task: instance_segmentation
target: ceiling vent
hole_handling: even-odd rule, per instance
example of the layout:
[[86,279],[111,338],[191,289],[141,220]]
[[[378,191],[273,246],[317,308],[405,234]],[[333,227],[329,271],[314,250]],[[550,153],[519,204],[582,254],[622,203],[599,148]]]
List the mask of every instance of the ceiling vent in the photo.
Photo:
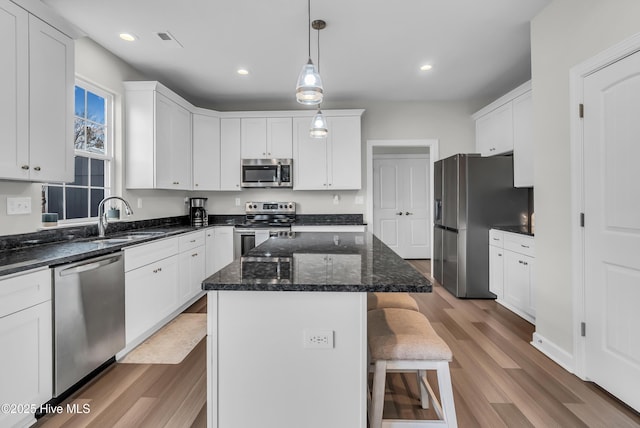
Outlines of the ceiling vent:
[[161,41],[162,41],[164,46],[171,46],[178,47],[182,48],[183,47],[181,43],[168,31],[159,31],[161,32],[156,32],[156,34]]

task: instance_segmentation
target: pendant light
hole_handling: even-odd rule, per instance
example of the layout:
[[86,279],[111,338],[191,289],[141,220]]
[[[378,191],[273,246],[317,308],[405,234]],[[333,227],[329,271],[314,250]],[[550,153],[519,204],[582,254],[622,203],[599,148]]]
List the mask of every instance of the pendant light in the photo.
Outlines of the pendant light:
[[[299,75],[296,88],[296,98],[299,103],[306,105],[316,105],[322,102],[323,95],[323,88],[321,79],[319,73],[311,59],[311,42],[310,35],[312,26],[311,22],[310,7],[310,0],[308,0],[308,61],[303,67]],[[322,26],[317,28],[315,26],[312,28],[319,30],[323,28],[325,24],[324,21],[314,21],[314,24],[322,22]]]
[[313,117],[310,130],[310,137],[315,138],[325,138],[328,133],[327,123],[325,118],[320,109],[319,105],[316,115]]
[[[320,109],[320,103],[318,103],[318,108],[316,113],[312,120],[310,130],[310,137],[315,138],[325,138],[328,133],[328,129],[326,120]],[[312,28],[316,29],[318,32],[317,38],[318,72],[320,67],[320,43],[319,39],[320,35],[319,30],[326,28],[326,22],[322,20],[314,20],[312,24]]]

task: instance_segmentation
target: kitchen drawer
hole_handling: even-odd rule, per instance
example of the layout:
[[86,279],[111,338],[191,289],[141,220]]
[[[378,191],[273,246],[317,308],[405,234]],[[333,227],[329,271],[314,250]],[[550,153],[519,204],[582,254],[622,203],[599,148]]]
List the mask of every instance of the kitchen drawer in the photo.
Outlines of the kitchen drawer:
[[529,236],[517,234],[509,233],[504,233],[504,247],[505,249],[519,253],[533,257],[535,257],[535,251],[534,238]]
[[186,234],[179,237],[179,251],[182,252],[190,250],[197,247],[205,245],[205,230],[195,232]]
[[131,247],[124,248],[125,256],[125,272],[129,271],[166,258],[178,254],[179,250],[179,237],[174,237],[172,238],[164,239]]
[[498,247],[503,248],[504,244],[504,232],[502,231],[497,230],[493,229],[490,229],[489,234],[489,245],[495,246]]
[[0,318],[49,300],[51,300],[51,270],[47,268],[16,275],[0,280]]

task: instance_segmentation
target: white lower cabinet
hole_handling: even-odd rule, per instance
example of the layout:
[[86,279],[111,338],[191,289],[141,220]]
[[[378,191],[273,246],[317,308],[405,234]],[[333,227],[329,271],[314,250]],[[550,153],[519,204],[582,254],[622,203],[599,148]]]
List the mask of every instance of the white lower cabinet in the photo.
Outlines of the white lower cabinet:
[[16,406],[0,413],[0,427],[29,426],[35,422],[34,414],[38,407],[52,398],[52,317],[51,294],[51,274],[49,268],[23,274],[15,275],[0,280],[0,341],[2,348],[0,355],[0,403]]
[[139,245],[125,249],[125,292],[126,340],[127,346],[139,343],[161,325],[165,318],[175,310],[179,301],[179,238],[176,237]]
[[199,294],[202,291],[201,284],[205,277],[205,264],[206,260],[205,251],[205,231],[198,231],[180,237],[179,272],[179,303],[185,302]]
[[233,261],[234,254],[233,243],[234,226],[217,226],[206,229],[206,244],[206,277],[215,273]]
[[534,239],[530,236],[494,230],[490,230],[489,260],[490,266],[490,289],[497,297],[497,302],[501,304],[528,321],[535,324],[535,287],[534,274],[535,254]]

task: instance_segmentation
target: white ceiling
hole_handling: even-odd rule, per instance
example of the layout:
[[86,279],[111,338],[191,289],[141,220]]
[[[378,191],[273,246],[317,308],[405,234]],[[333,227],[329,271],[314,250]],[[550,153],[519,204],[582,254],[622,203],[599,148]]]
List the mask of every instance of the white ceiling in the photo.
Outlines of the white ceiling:
[[[328,26],[320,32],[320,70],[324,85],[326,102],[356,102],[360,101],[491,100],[530,78],[530,41],[529,21],[551,0],[311,0],[311,19],[324,19]],[[307,25],[307,1],[301,0],[41,0],[94,40],[144,73],[151,79],[160,81],[197,105],[220,108],[226,104],[270,102],[282,109],[295,107],[294,94],[297,76],[308,56]],[[182,46],[160,40],[155,33],[169,31]],[[124,42],[117,37],[120,32],[134,33],[139,39],[134,42]],[[312,59],[316,61],[316,31],[312,30]],[[240,66],[250,70],[249,76],[240,76],[235,72]],[[434,68],[428,72],[421,72],[418,67],[429,62]]]

